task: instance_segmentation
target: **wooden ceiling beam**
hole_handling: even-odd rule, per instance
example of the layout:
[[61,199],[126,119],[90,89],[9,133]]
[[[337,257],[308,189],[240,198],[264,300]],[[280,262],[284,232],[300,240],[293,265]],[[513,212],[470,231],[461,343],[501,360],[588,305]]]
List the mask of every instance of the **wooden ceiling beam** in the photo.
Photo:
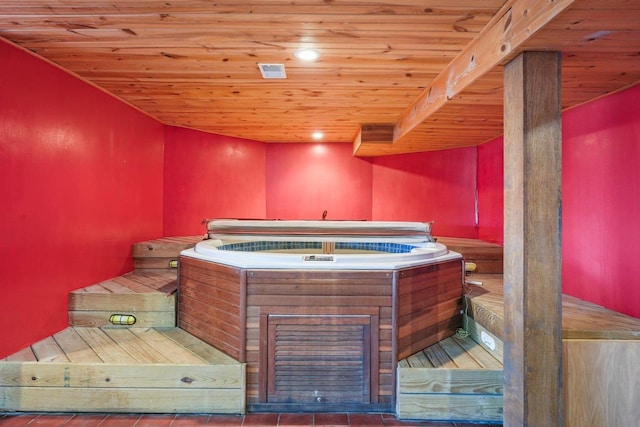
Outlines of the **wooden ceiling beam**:
[[[526,0],[507,0],[500,10],[487,25],[442,71],[403,112],[394,127],[393,144],[401,144],[404,137],[428,118],[495,67],[506,62],[521,52],[521,47],[540,30],[573,4],[575,0],[556,0],[552,1]],[[366,142],[354,140],[354,151],[357,156],[360,149],[366,147]]]

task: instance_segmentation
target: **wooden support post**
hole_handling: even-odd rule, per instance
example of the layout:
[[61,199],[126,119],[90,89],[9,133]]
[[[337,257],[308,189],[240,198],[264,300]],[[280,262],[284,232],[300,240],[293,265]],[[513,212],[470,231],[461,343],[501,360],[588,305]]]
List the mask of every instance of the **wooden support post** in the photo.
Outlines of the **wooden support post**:
[[561,88],[560,55],[556,52],[524,52],[506,65],[504,73],[504,162],[505,208],[504,277],[505,307],[504,373],[505,379],[504,402],[504,426],[561,426],[563,421],[562,396],[561,269]]

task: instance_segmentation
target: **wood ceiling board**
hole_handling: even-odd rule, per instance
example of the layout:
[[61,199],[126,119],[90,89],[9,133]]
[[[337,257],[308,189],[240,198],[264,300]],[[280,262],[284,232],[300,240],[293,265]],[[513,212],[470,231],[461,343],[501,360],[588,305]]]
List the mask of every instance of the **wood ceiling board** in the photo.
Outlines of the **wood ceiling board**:
[[[326,141],[353,142],[362,124],[395,124],[412,103],[488,24],[502,18],[496,14],[505,0],[423,0],[377,1],[265,0],[248,2],[191,0],[177,2],[130,0],[103,3],[89,0],[3,0],[0,4],[0,35],[85,79],[166,124],[268,142],[311,142],[310,132],[323,129]],[[533,50],[560,49],[563,53],[563,107],[567,108],[640,81],[638,70],[640,0],[575,0],[569,9],[552,20],[521,47]],[[457,92],[452,106],[418,124],[401,142],[382,149],[379,143],[364,155],[392,154],[479,144],[486,141],[487,135],[501,135],[501,101],[502,76],[500,68]],[[262,80],[258,62],[285,64],[288,80]],[[323,55],[317,63],[304,64],[293,58],[293,51],[300,46],[318,47]],[[509,0],[509,4],[530,4],[529,15],[548,2],[525,0]]]

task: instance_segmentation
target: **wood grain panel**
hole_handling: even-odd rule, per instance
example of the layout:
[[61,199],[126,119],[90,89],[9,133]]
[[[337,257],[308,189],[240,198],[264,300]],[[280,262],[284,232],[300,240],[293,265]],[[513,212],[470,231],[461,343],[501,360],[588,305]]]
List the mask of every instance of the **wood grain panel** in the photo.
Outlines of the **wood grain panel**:
[[[263,388],[267,380],[266,373],[261,370],[260,364],[266,364],[265,355],[261,358],[260,351],[267,343],[261,341],[261,316],[316,316],[330,323],[328,319],[346,316],[363,316],[367,319],[375,318],[376,322],[371,324],[371,328],[375,328],[376,343],[370,345],[376,350],[371,359],[375,374],[369,381],[372,387],[369,396],[370,402],[376,402],[383,407],[390,408],[394,393],[393,378],[391,330],[392,326],[392,273],[383,271],[308,271],[250,270],[247,275],[247,400],[250,407],[260,403],[261,389],[266,397],[267,390]],[[337,403],[328,396],[326,404]],[[262,330],[267,327],[263,320]],[[271,284],[274,292],[270,294]],[[330,295],[335,291],[336,296]]]
[[84,412],[90,409],[95,412],[138,413],[201,413],[211,411],[219,413],[236,414],[243,413],[244,409],[241,404],[243,400],[243,389],[160,389],[148,388],[102,389],[96,388],[90,389],[34,387],[0,387],[0,398],[3,402],[3,407],[13,411],[33,411],[58,412],[62,411],[79,412]]
[[327,403],[356,403],[365,404],[371,401],[371,391],[377,392],[377,385],[372,388],[372,382],[376,383],[377,370],[371,371],[373,355],[377,353],[377,328],[372,328],[372,324],[377,327],[377,321],[373,322],[371,316],[289,316],[267,315],[267,333],[266,346],[261,349],[266,355],[266,362],[261,366],[261,370],[267,369],[267,395],[263,397],[268,402],[301,402],[306,406]]
[[440,420],[444,418],[450,420],[459,421],[480,420],[486,422],[501,422],[503,415],[503,400],[502,396],[490,395],[429,395],[428,399],[424,399],[424,395],[412,394],[405,394],[402,398],[398,405],[397,411],[400,418],[411,419],[417,419]]
[[452,238],[446,237],[438,237],[437,241],[446,245],[449,250],[457,252],[461,254],[466,262],[471,262],[476,264],[476,272],[487,274],[503,274],[503,246],[496,244],[482,241],[475,239]]
[[134,258],[162,258],[171,257],[176,260],[180,252],[181,251],[192,247],[198,242],[203,240],[203,236],[186,236],[184,237],[167,237],[134,243],[132,246],[132,254]]
[[404,270],[398,274],[397,295],[397,317],[396,321],[397,337],[397,356],[399,360],[433,344],[439,340],[451,335],[463,324],[461,315],[463,265],[461,261],[456,260],[439,264]]
[[568,427],[588,426],[629,426],[637,424],[640,414],[638,402],[640,398],[640,340],[632,341],[592,340],[563,340],[564,387],[563,396],[565,415],[564,425]]
[[562,374],[561,355],[561,145],[562,137],[560,91],[561,86],[560,55],[556,52],[524,52],[505,66],[505,136],[504,140],[505,188],[504,196],[505,238],[505,326],[504,330],[505,378],[505,423],[509,425],[560,425],[562,420],[561,381]]
[[244,297],[245,291],[240,270],[195,259],[180,256],[180,295],[178,309],[178,325],[183,329],[240,361],[244,362],[245,342],[244,335],[246,318],[245,317]]

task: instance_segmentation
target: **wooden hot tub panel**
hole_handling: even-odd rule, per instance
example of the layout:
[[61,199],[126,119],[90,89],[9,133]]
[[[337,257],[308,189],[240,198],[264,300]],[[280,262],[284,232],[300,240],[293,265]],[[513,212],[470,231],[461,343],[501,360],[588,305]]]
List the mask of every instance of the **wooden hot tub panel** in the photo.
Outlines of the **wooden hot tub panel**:
[[395,404],[395,371],[398,360],[454,333],[461,323],[460,307],[462,294],[463,266],[460,260],[395,271],[352,270],[348,271],[313,270],[239,269],[181,256],[180,270],[180,299],[178,317],[181,328],[247,364],[247,404],[250,411],[392,411]]

